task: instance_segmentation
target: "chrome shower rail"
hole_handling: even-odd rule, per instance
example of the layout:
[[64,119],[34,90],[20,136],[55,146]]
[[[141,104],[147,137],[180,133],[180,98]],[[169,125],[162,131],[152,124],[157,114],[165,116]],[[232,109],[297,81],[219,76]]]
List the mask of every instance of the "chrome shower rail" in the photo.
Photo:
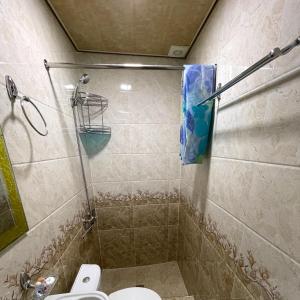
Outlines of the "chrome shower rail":
[[48,62],[45,58],[44,63],[44,67],[48,70],[51,68],[61,68],[82,69],[134,69],[155,70],[184,70],[184,67],[180,65],[154,65],[136,64],[132,63],[118,64],[82,64],[72,63],[52,62]]
[[[282,56],[290,52],[295,47],[300,45],[300,35],[291,43],[285,47],[281,49],[277,47],[270,51],[271,52],[261,59],[221,87],[209,97],[199,103],[198,105],[202,105],[208,101],[216,98],[222,94],[222,93],[253,73],[280,56]],[[85,69],[134,69],[157,70],[184,70],[184,66],[176,65],[156,65],[134,64],[129,63],[125,64],[82,64],[72,63],[52,62],[48,62],[45,58],[44,65],[47,71],[51,68],[62,68]]]
[[234,85],[250,75],[270,62],[281,56],[282,56],[290,52],[295,47],[300,45],[300,36],[291,43],[285,47],[281,49],[277,47],[270,51],[271,52],[261,59],[241,73],[235,77],[227,83],[221,87],[209,97],[199,103],[198,106],[199,106],[205,103],[210,100],[214,99],[221,95],[222,93],[230,88]]

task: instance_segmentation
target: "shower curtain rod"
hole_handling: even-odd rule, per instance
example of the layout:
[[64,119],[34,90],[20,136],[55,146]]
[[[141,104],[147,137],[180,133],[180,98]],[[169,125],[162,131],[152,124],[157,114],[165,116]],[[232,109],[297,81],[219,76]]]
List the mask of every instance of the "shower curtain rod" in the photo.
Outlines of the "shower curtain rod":
[[[286,54],[290,52],[295,47],[300,45],[300,35],[294,41],[285,47],[281,49],[277,47],[272,50],[264,57],[255,63],[244,71],[238,75],[221,87],[209,97],[199,103],[198,106],[203,104],[210,100],[214,99],[221,95],[225,91],[264,66],[277,58]],[[157,70],[184,70],[184,66],[176,65],[156,65],[134,64],[129,63],[125,64],[83,64],[71,63],[53,62],[49,62],[44,58],[44,65],[48,72],[50,68],[70,68],[77,69],[81,68],[90,69],[134,69]]]
[[277,47],[272,50],[264,57],[258,61],[241,73],[228,82],[224,85],[217,89],[218,90],[204,100],[199,103],[198,106],[199,106],[205,103],[210,100],[214,99],[221,95],[222,93],[253,73],[275,59],[288,53],[295,47],[300,45],[300,36],[299,36],[291,43],[285,47],[281,49]]
[[156,65],[136,64],[132,63],[118,64],[84,64],[72,63],[52,62],[48,62],[45,58],[44,61],[44,65],[47,70],[47,71],[51,68],[61,68],[82,69],[80,68],[87,69],[135,69],[156,70],[184,70],[184,67],[180,65]]

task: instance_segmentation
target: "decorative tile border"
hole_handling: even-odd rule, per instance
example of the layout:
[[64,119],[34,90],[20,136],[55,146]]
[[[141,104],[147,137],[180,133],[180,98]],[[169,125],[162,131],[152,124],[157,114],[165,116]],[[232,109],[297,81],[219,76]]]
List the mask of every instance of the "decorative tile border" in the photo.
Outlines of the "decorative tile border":
[[246,254],[239,253],[236,245],[230,241],[226,235],[219,229],[217,223],[212,219],[210,215],[205,216],[190,204],[186,198],[181,195],[181,204],[186,213],[191,217],[193,221],[205,235],[209,241],[210,241],[215,245],[217,250],[223,257],[231,262],[236,268],[234,268],[236,274],[245,286],[245,288],[252,283],[256,285],[263,290],[270,300],[278,300],[282,299],[278,287],[274,286],[270,283],[271,273],[263,266],[259,266],[254,257],[251,250],[248,250]]
[[108,192],[105,193],[99,192],[98,191],[97,196],[94,197],[94,202],[96,207],[102,207],[121,206],[127,206],[131,205],[131,194],[128,193],[124,194],[120,193],[116,194]]
[[57,237],[52,239],[51,243],[43,247],[41,254],[36,258],[32,261],[26,260],[20,271],[13,274],[6,274],[5,278],[1,279],[1,284],[6,288],[10,290],[10,296],[0,296],[0,300],[17,300],[26,298],[25,292],[20,289],[19,279],[20,272],[26,272],[30,276],[34,278],[40,276],[41,272],[50,268],[54,266],[58,261],[62,254],[67,248],[70,243],[80,228],[85,209],[81,209],[71,220],[67,220],[66,223],[59,226],[60,233]]
[[107,193],[98,192],[94,199],[96,207],[109,206],[126,206],[135,205],[156,204],[179,203],[179,199],[180,195],[178,189],[174,188],[172,192],[151,192],[147,190],[143,191],[138,189],[135,193],[130,194],[130,193],[117,193],[105,192]]

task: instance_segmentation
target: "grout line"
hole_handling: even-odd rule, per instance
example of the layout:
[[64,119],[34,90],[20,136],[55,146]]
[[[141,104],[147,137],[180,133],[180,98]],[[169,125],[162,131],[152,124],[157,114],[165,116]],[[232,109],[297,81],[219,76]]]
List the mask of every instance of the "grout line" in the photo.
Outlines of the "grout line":
[[[157,157],[158,154],[165,154],[165,156],[169,158],[170,154],[174,155],[178,155],[178,159],[179,157],[179,156],[178,152],[170,151],[171,152],[166,151],[156,152],[110,152],[107,150],[106,152],[102,152],[104,157],[104,155],[109,156],[115,156],[119,155],[126,156],[134,156],[132,155],[141,156],[153,156]],[[91,160],[97,160],[95,158]]]
[[[72,245],[76,238],[77,239],[80,233],[81,235],[82,233],[82,226],[80,226],[78,231],[74,236],[72,240],[71,240],[69,244],[66,248],[62,253],[59,258],[59,262],[60,260],[62,265],[64,275],[67,282],[68,281],[69,281],[68,277],[65,276],[65,270],[63,262],[62,264],[62,259],[65,255],[67,251],[74,245]],[[82,257],[83,256],[79,257],[82,258]],[[78,269],[77,273],[79,271]],[[80,236],[79,239],[81,238]]]
[[59,257],[58,262],[60,262],[65,282],[65,285],[68,286],[70,279],[70,277],[66,275],[65,267],[63,263],[64,256],[66,252],[71,246],[77,237],[80,232],[81,234],[81,226],[78,231],[74,236],[73,238],[68,245],[64,250]]
[[298,266],[300,267],[300,262],[293,258],[288,253],[272,243],[272,242],[263,236],[248,225],[232,214],[227,210],[218,204],[214,202],[214,201],[207,198],[207,200],[217,207],[223,211],[232,218],[243,226],[252,232],[267,243],[268,244],[269,244],[275,249],[283,255],[285,256]]
[[133,231],[137,229],[154,228],[152,229],[159,228],[166,228],[170,226],[175,226],[177,225],[172,225],[162,224],[160,225],[148,225],[131,227],[118,228],[114,228],[104,229],[99,228],[99,231],[118,231],[129,230],[133,230]]
[[62,209],[72,201],[76,197],[85,190],[83,189],[80,190],[72,196],[69,200],[65,201],[62,205],[58,207],[50,213],[50,214],[40,221],[26,232],[26,234],[30,234],[32,232],[39,226],[43,223],[45,222],[51,217],[58,212],[58,210]]
[[13,168],[15,166],[30,165],[34,164],[43,163],[59,160],[64,160],[66,159],[79,157],[79,155],[73,155],[75,156],[70,156],[54,158],[47,159],[34,161],[30,162],[22,162],[12,163]]
[[112,125],[125,126],[143,126],[152,125],[167,126],[171,126],[175,127],[175,126],[179,128],[181,124],[179,123],[180,121],[179,119],[177,123],[160,122],[154,123],[118,123],[110,122],[107,124],[114,126]]
[[211,156],[211,158],[216,159],[220,159],[234,161],[240,161],[246,163],[264,164],[265,165],[278,166],[290,168],[299,169],[300,165],[295,165],[280,163],[275,163],[263,161],[259,161],[243,159],[235,158],[231,158],[219,156]]
[[279,81],[284,79],[286,79],[284,78],[295,75],[300,70],[300,66],[298,66],[294,68],[286,71],[285,72],[278,75],[273,78],[271,78],[266,82],[259,85],[247,91],[246,91],[241,95],[230,98],[226,100],[220,105],[219,110],[221,110],[227,108],[227,106],[244,99],[245,98],[251,97],[251,95],[257,93],[255,92],[260,92],[265,93],[264,89],[268,89],[271,85],[275,85],[276,83],[279,85],[283,83]]
[[[120,183],[118,184],[127,183],[137,183],[160,182],[166,182],[164,183],[174,180],[182,180],[179,178],[169,178],[165,179],[154,179],[136,180],[127,179],[125,180],[115,180],[93,181],[90,183],[93,185],[109,183]],[[92,179],[96,179],[94,178],[92,177]],[[168,191],[165,192],[169,192],[169,189]]]
[[102,265],[102,252],[103,250],[101,246],[101,238],[100,231],[99,216],[96,205],[95,206],[95,202],[94,204],[96,220],[96,224],[95,224],[97,232],[97,236],[99,247],[99,264]]

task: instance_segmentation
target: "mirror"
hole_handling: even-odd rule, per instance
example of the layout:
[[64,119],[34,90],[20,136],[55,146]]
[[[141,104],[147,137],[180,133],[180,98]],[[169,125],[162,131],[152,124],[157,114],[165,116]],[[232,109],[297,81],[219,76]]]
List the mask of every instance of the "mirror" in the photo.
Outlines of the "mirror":
[[13,241],[25,233],[28,229],[27,223],[15,180],[11,164],[6,147],[4,137],[0,128],[0,251],[7,246]]

